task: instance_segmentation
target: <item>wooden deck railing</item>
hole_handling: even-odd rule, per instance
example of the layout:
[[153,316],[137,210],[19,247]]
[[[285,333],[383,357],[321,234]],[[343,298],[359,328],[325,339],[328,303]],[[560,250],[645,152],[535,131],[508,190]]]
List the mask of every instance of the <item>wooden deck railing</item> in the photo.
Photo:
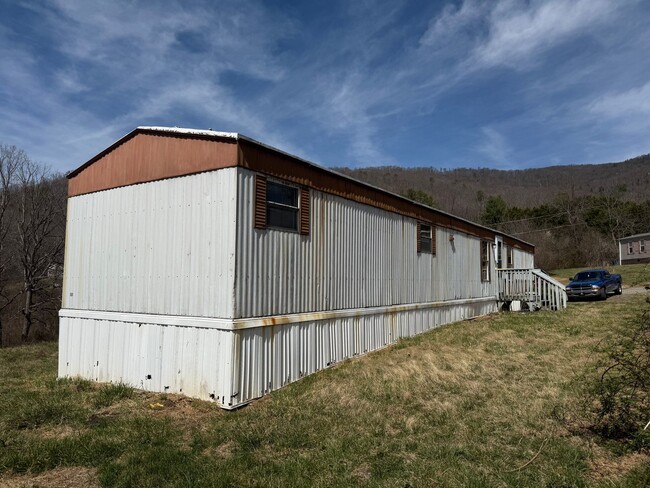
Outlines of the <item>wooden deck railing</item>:
[[538,309],[559,310],[566,308],[567,298],[564,285],[538,269],[498,269],[497,273],[499,289],[499,301],[506,303],[517,301],[525,302]]

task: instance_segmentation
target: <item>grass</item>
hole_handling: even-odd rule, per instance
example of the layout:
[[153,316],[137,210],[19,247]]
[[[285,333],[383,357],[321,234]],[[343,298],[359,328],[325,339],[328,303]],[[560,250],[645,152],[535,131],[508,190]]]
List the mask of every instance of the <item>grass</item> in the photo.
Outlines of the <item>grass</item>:
[[56,380],[56,344],[46,343],[0,350],[0,485],[27,482],[41,486],[356,486],[648,486],[650,479],[650,456],[626,451],[625,446],[601,441],[581,426],[582,389],[593,373],[603,342],[647,306],[644,295],[625,295],[602,302],[571,303],[564,312],[506,313],[450,325],[305,378],[238,411],[226,412],[209,403],[178,396],[140,392],[121,385],[99,385],[83,380]]
[[[650,285],[650,263],[644,264],[632,264],[620,266],[614,266],[606,267],[607,270],[615,274],[621,274],[624,288],[627,287]],[[578,272],[588,268],[569,268],[571,269],[554,270],[549,273],[565,284],[569,282],[569,278],[574,276]]]

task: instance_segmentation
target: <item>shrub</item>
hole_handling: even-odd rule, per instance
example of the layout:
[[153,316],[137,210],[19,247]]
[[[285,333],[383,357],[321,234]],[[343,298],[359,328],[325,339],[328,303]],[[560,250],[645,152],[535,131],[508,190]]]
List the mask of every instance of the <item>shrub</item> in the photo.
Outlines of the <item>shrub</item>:
[[645,311],[632,325],[630,329],[606,347],[606,359],[599,371],[600,375],[594,389],[595,397],[595,415],[594,430],[606,438],[630,441],[635,448],[650,448],[650,428],[644,430],[650,419],[650,311]]

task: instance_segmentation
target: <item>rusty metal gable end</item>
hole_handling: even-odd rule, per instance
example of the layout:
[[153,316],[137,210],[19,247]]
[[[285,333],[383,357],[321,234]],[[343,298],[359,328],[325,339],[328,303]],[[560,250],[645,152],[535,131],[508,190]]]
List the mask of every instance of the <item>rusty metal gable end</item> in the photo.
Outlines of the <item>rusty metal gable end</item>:
[[238,161],[237,150],[237,139],[233,137],[217,137],[200,134],[178,134],[140,128],[126,136],[90,160],[81,167],[68,175],[68,197],[143,183],[237,166]]
[[91,165],[116,149],[120,146],[139,134],[146,134],[171,137],[210,140],[221,139],[236,142],[241,136],[236,133],[221,132],[208,130],[204,131],[198,130],[182,129],[163,127],[154,127],[140,126],[128,133],[75,169],[67,173],[66,178],[70,179],[74,177]]

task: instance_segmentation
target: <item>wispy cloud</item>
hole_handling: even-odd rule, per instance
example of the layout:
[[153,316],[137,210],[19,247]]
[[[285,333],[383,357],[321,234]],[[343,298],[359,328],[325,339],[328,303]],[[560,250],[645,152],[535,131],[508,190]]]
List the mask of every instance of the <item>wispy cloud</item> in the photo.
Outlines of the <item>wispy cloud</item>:
[[[456,146],[454,160],[470,160],[478,155],[496,162],[529,159],[524,146],[541,148],[537,142],[512,136],[513,129],[529,123],[540,140],[545,133],[557,140],[557,128],[580,124],[582,137],[588,137],[589,116],[620,122],[627,114],[647,112],[642,98],[648,94],[645,81],[631,89],[612,77],[604,78],[622,51],[638,79],[648,80],[648,39],[635,0],[497,0],[493,2],[466,0],[443,5],[428,3],[366,1],[350,3],[341,0],[324,6],[302,4],[297,8],[251,0],[212,2],[53,0],[49,2],[10,3],[0,7],[0,133],[3,139],[23,146],[34,156],[68,170],[139,124],[184,125],[238,131],[325,164],[388,164],[408,160],[427,161],[428,133],[443,145],[454,139],[451,128],[463,125],[468,137],[481,143]],[[582,107],[582,118],[571,114],[568,107]],[[21,22],[6,21],[13,15],[22,16]],[[624,23],[630,32],[619,31]]]
[[481,130],[482,140],[477,148],[480,153],[487,157],[488,161],[495,164],[499,167],[506,167],[510,162],[511,154],[512,150],[505,137],[505,136],[493,127],[482,127]]
[[650,116],[650,82],[643,85],[622,92],[608,93],[591,103],[589,109],[595,114],[613,118],[629,117],[631,115],[635,115]]
[[506,66],[518,69],[528,66],[536,61],[535,56],[572,37],[597,28],[601,23],[610,19],[618,3],[610,0],[554,0],[526,3],[509,0],[502,0],[496,3],[489,15],[488,26],[489,32],[485,40],[475,47],[471,61],[482,67]]

